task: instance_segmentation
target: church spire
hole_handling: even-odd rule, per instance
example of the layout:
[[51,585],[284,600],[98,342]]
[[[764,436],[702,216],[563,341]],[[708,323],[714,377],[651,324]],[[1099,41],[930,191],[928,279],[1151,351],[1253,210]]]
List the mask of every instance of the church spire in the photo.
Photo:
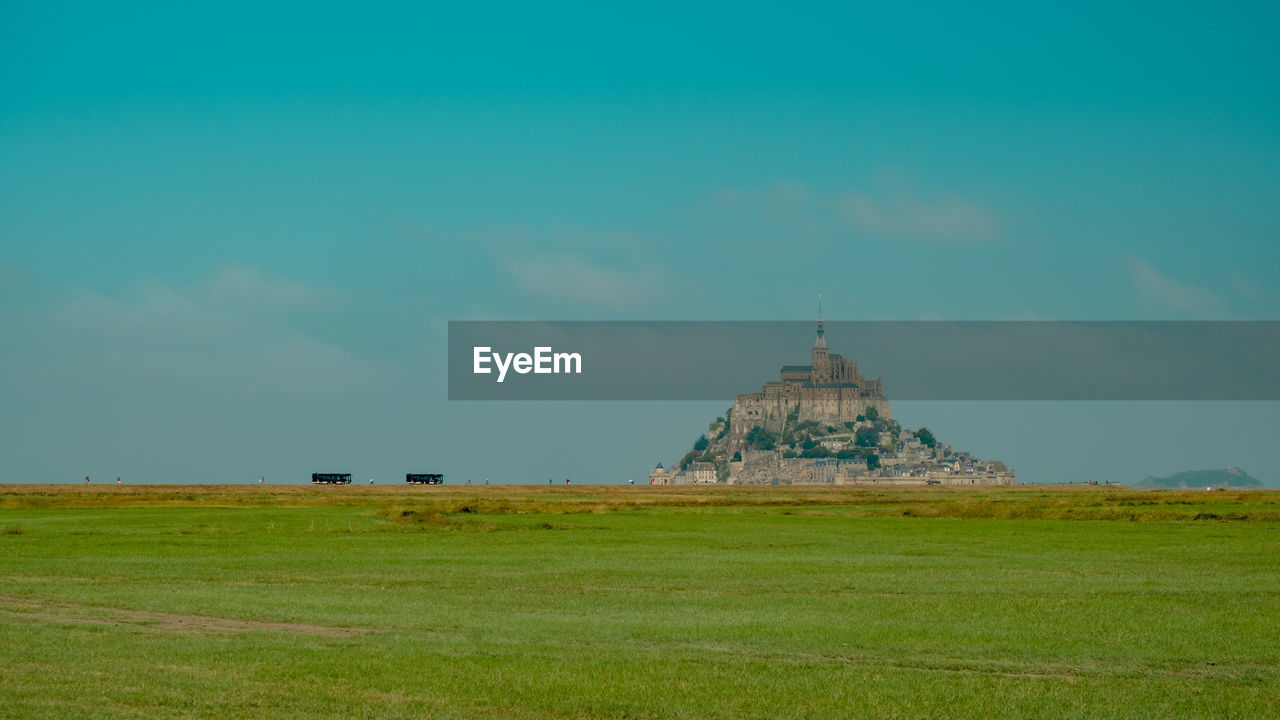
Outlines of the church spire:
[[819,303],[818,314],[817,335],[814,346],[816,348],[826,348],[826,343],[824,335],[824,330],[822,314],[822,297],[820,292],[818,296]]

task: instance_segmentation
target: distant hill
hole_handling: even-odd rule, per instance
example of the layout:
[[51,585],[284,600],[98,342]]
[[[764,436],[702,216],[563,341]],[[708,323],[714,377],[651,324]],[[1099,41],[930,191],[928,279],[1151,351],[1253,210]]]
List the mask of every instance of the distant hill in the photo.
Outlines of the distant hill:
[[1216,487],[1231,488],[1263,488],[1263,483],[1238,467],[1229,466],[1224,469],[1185,471],[1161,478],[1149,476],[1133,487],[1142,489],[1176,489]]

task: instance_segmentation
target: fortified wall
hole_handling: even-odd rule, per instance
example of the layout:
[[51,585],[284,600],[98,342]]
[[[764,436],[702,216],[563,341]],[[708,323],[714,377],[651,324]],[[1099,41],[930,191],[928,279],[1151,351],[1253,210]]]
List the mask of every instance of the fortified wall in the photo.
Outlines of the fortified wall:
[[760,451],[744,454],[744,461],[728,462],[729,475],[725,483],[735,485],[784,485],[789,484],[905,486],[914,486],[932,484],[946,486],[990,486],[1015,484],[1015,475],[1010,471],[961,473],[940,471],[922,472],[910,475],[898,475],[887,472],[868,472],[865,461],[845,461],[830,459],[783,458],[778,453]]

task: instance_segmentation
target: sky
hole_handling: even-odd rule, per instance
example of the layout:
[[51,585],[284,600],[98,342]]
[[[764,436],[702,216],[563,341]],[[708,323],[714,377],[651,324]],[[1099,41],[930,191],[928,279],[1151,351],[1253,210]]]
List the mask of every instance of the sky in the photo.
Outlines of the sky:
[[[343,5],[4,2],[0,16],[0,482],[73,482],[89,476],[139,482],[305,482],[313,471],[344,471],[389,482],[409,471],[448,473],[449,480],[623,482],[676,459],[731,402],[468,403],[447,401],[444,334],[448,320],[794,320],[812,318],[820,291],[827,319],[1280,320],[1280,56],[1275,5],[1258,3],[1098,4],[1012,9],[1005,3],[829,4],[467,4]],[[907,426],[928,425],[942,441],[1010,463],[1027,482],[1120,481],[1234,464],[1279,487],[1278,403],[902,403],[893,412]],[[828,338],[834,350],[858,357],[857,339]],[[796,347],[778,363],[804,362],[808,347]]]

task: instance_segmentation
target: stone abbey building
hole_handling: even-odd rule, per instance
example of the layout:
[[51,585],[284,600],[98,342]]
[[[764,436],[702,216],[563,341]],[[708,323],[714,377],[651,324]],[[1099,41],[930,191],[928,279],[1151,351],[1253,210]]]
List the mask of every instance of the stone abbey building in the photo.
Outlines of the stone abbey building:
[[793,422],[817,421],[824,425],[838,425],[856,420],[865,414],[868,407],[876,407],[880,417],[891,418],[891,410],[880,379],[867,379],[860,374],[857,364],[840,354],[829,354],[825,337],[822,316],[819,312],[816,337],[811,352],[811,363],[807,365],[788,365],[781,368],[780,380],[767,382],[758,393],[736,395],[732,408],[729,441],[731,447],[740,447],[750,430],[757,426],[779,433],[790,415],[794,415]]

